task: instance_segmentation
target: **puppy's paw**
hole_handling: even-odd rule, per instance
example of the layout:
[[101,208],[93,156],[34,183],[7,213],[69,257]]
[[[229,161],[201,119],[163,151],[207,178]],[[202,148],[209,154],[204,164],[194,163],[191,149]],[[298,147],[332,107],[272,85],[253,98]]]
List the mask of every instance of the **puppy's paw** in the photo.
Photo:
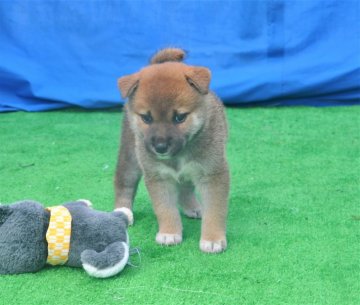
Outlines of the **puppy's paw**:
[[205,240],[200,240],[200,250],[206,253],[218,253],[222,252],[226,249],[227,245],[227,244],[226,240],[211,241]]
[[194,218],[199,219],[202,217],[202,212],[200,206],[199,208],[189,209],[185,209],[184,207],[183,211],[186,216],[190,218]]
[[134,222],[134,218],[133,213],[130,209],[125,207],[120,207],[122,208],[118,208],[113,211],[117,212],[121,212],[125,214],[127,216],[128,220],[129,226],[132,226]]
[[171,246],[169,245],[174,245],[178,244],[182,242],[182,236],[179,234],[174,234],[162,233],[158,232],[156,236],[156,241],[157,243],[162,245],[166,245]]

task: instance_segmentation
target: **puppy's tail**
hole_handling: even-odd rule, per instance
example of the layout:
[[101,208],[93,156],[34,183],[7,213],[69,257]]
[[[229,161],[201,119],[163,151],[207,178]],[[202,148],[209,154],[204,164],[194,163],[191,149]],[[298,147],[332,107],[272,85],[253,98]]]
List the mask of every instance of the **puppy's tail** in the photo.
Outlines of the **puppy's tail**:
[[159,51],[154,55],[153,56],[150,61],[150,64],[157,64],[172,61],[179,62],[183,61],[184,58],[186,54],[185,51],[179,48],[166,48]]

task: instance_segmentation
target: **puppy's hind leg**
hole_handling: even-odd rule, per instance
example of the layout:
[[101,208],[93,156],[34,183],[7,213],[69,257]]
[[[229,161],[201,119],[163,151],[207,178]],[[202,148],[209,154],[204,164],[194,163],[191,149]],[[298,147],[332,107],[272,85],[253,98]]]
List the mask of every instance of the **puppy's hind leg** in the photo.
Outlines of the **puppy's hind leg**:
[[180,184],[179,187],[178,199],[178,203],[182,208],[185,215],[190,218],[201,218],[202,213],[201,208],[201,206],[196,198],[195,193],[195,189],[194,185],[190,182],[185,182],[187,183]]
[[128,119],[126,113],[125,113],[122,130],[121,144],[117,164],[116,172],[114,181],[115,193],[115,209],[124,211],[129,217],[130,226],[133,222],[132,208],[138,185],[140,179],[142,174],[135,152],[135,136],[130,128]]

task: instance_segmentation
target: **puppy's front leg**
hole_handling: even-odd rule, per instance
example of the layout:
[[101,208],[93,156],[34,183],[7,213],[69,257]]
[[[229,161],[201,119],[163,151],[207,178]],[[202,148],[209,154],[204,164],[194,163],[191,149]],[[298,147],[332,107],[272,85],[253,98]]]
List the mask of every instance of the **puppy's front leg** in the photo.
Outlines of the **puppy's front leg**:
[[203,202],[202,228],[201,232],[200,249],[205,252],[212,253],[216,253],[224,251],[227,247],[226,234],[227,205],[229,189],[229,174],[227,169],[222,173],[205,177],[198,182],[197,186]]
[[145,183],[152,200],[153,206],[158,222],[159,230],[156,236],[156,242],[165,245],[172,245],[180,243],[182,240],[182,225],[180,215],[176,205],[177,197],[177,187],[175,182],[171,180],[160,180],[150,179],[145,176]]
[[134,199],[140,178],[141,178],[142,174],[137,158],[134,152],[135,148],[135,137],[130,127],[127,113],[125,112],[123,123],[122,132],[120,151],[119,152],[115,177],[114,181],[115,193],[115,209],[122,211],[128,214],[130,226],[133,222],[133,217],[132,212]]

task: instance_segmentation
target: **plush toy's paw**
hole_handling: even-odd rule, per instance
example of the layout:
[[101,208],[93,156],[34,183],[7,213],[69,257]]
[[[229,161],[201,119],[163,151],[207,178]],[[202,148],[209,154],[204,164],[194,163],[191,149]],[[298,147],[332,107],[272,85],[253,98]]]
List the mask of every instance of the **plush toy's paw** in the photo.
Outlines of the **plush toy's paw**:
[[80,200],[76,200],[79,201],[83,202],[90,208],[92,208],[93,205],[91,201],[86,199],[78,199]]
[[174,245],[178,244],[182,242],[182,236],[179,234],[158,233],[157,233],[156,237],[156,241],[158,244],[165,245]]
[[115,242],[106,247],[104,251],[100,252],[97,252],[93,250],[86,250],[81,253],[81,260],[83,267],[87,273],[91,276],[99,278],[105,278],[113,276],[121,272],[127,263],[129,258],[129,246],[124,242]]
[[213,241],[201,240],[200,241],[200,247],[201,251],[208,253],[218,253],[222,252],[226,249],[227,245],[226,240]]
[[121,212],[124,213],[127,217],[128,218],[129,226],[133,225],[134,221],[134,218],[133,213],[130,209],[125,207],[120,207],[122,208],[118,208],[113,211],[117,212]]

